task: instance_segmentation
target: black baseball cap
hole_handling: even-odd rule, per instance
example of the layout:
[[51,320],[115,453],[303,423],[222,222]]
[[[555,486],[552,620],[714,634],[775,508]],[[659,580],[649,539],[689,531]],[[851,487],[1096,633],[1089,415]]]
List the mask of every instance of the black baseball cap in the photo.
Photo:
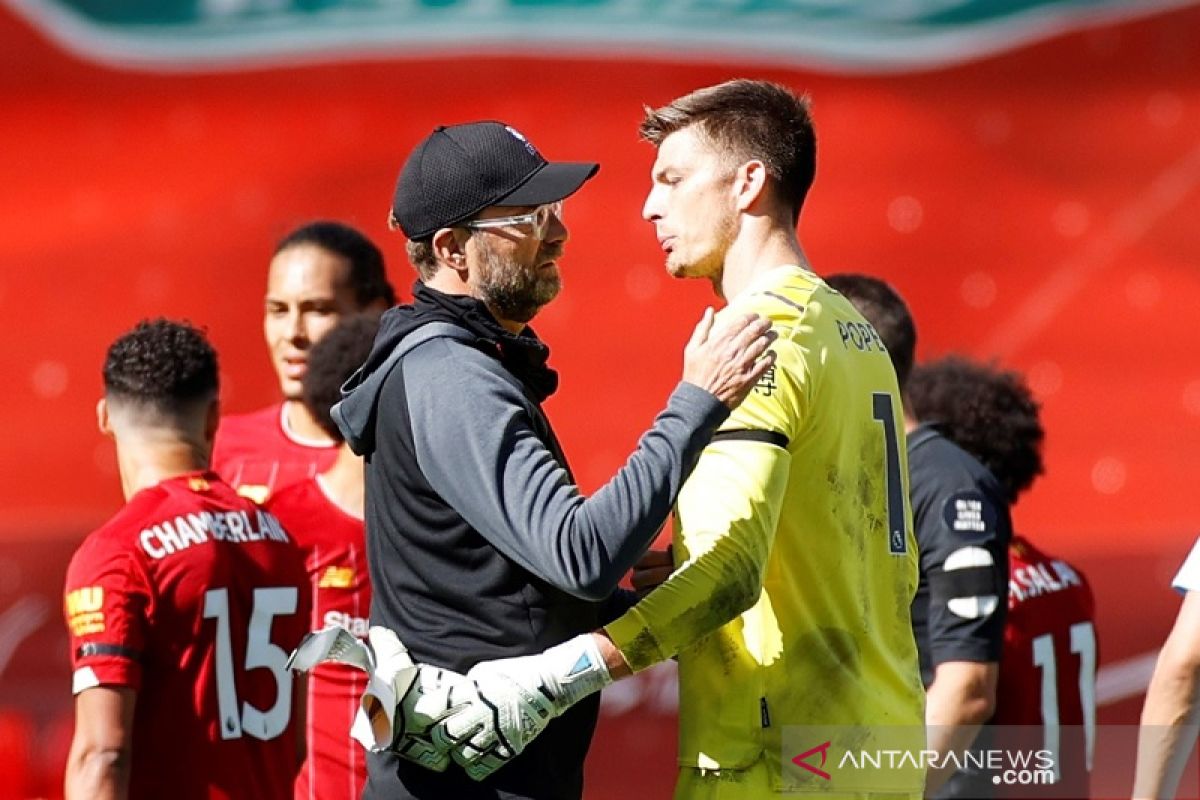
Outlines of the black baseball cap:
[[392,219],[411,241],[427,238],[440,229],[466,221],[490,205],[535,206],[562,200],[575,192],[599,170],[597,163],[549,163],[522,133],[499,121],[482,121],[451,126],[439,126],[411,152],[399,175],[392,205]]

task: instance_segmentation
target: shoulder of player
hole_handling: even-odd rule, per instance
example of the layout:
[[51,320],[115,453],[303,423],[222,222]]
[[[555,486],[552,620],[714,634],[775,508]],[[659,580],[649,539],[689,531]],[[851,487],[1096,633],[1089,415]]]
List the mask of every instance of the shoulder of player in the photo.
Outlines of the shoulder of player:
[[265,442],[275,438],[284,438],[280,423],[282,403],[275,403],[256,411],[244,413],[225,415],[221,417],[214,445],[213,458],[214,465],[220,468],[230,459],[242,457],[249,453],[257,452],[263,448]]
[[274,516],[294,538],[296,523],[310,519],[314,511],[319,511],[321,506],[325,502],[324,497],[316,483],[316,478],[310,478],[284,487],[273,493],[260,508]]
[[815,276],[797,268],[785,269],[781,268],[770,273],[733,300],[721,314],[756,313],[768,318],[778,325],[798,322],[807,313],[815,292],[823,285]]
[[137,534],[146,523],[157,519],[162,515],[170,512],[174,502],[164,485],[160,483],[140,490],[119,510],[106,522],[91,534],[98,538],[109,538],[126,534]]
[[145,527],[162,518],[170,504],[167,492],[161,485],[155,485],[137,493],[110,518],[87,535],[76,551],[72,561],[84,560],[102,555],[109,557],[121,551],[134,555],[138,554],[137,538]]
[[310,478],[286,486],[276,491],[262,504],[262,508],[278,516],[278,511],[286,512],[298,507],[310,505],[314,491],[319,491],[316,486],[315,478]]
[[1001,490],[997,479],[983,463],[930,425],[923,425],[908,436],[908,459],[911,473],[925,475],[931,481],[957,484],[968,483],[998,494]]
[[1081,584],[1088,586],[1087,576],[1073,563],[1052,553],[1041,550],[1026,538],[1021,536],[1014,536],[1010,544],[1009,551],[1010,564],[1013,569],[1033,566],[1039,564],[1057,565],[1060,570],[1065,570],[1078,579]]
[[272,427],[277,426],[281,411],[282,402],[275,402],[270,405],[251,412],[223,415],[220,421],[220,428],[223,432],[227,431],[239,432],[243,430],[255,430],[268,426]]

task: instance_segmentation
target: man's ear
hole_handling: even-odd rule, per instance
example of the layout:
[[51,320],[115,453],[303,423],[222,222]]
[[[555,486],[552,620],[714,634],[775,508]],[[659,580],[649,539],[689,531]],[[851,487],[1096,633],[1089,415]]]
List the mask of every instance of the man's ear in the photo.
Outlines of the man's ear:
[[746,162],[739,167],[734,178],[734,191],[737,210],[742,212],[751,210],[766,197],[767,168],[761,160],[754,159]]
[[441,228],[431,238],[431,246],[434,254],[440,265],[448,266],[458,272],[461,279],[465,281],[467,271],[466,244],[468,237],[464,236],[460,238],[459,232],[452,228]]
[[113,433],[108,406],[106,398],[102,397],[98,401],[96,407],[97,421],[98,429],[103,435],[111,437]]

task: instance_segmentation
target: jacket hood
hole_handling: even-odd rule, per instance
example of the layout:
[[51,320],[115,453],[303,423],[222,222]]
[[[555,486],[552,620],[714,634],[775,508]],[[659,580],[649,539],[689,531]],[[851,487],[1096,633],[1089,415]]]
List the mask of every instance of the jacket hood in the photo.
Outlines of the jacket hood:
[[[375,419],[380,393],[387,377],[402,355],[417,345],[437,336],[446,336],[468,340],[473,338],[467,330],[437,321],[412,306],[395,306],[383,314],[373,347],[366,360],[341,387],[342,400],[332,407],[331,415],[349,446],[357,455],[366,456],[375,450]],[[435,329],[426,331],[427,335],[415,335],[418,330],[435,323]]]

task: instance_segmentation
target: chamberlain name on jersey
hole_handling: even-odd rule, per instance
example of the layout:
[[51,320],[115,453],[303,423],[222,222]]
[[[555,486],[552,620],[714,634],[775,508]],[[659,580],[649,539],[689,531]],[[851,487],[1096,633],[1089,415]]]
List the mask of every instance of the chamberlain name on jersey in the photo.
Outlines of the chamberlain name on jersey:
[[138,537],[139,544],[147,555],[157,560],[185,550],[192,546],[206,543],[210,540],[238,543],[254,542],[266,540],[287,543],[292,542],[278,520],[268,512],[258,509],[253,517],[245,511],[233,511],[219,512],[203,511],[182,515],[150,525],[142,530]]
[[1060,560],[1054,559],[1048,562],[1039,562],[1015,568],[1009,582],[1009,590],[1010,606],[1028,599],[1083,585],[1079,576],[1071,566]]

